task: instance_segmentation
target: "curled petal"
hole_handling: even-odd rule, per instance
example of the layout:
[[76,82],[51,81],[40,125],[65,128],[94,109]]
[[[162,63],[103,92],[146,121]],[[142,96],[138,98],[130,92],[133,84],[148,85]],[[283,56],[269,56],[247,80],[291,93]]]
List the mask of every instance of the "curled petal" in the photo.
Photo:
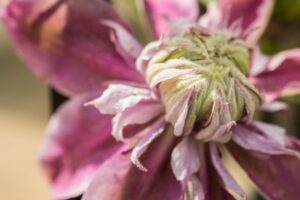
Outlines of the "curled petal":
[[[296,157],[292,156],[284,155],[272,155],[270,156],[263,153],[254,153],[243,148],[233,143],[228,146],[231,153],[246,172],[258,187],[269,199],[276,200],[288,199],[291,200],[298,200],[300,195],[299,186],[300,178],[299,174],[300,164],[300,159]],[[300,152],[300,142],[295,139],[290,139],[291,144],[292,142],[291,148],[296,151]]]
[[183,197],[183,192],[180,184],[175,178],[169,164],[169,158],[170,152],[174,144],[174,136],[169,132],[165,132],[153,143],[152,143],[148,150],[143,154],[141,162],[144,163],[148,170],[148,172],[144,172],[138,169],[130,160],[130,153],[120,152],[117,153],[108,160],[104,165],[100,167],[96,176],[92,183],[83,197],[83,200],[118,200],[122,199],[143,200],[161,199],[166,200],[181,200]]
[[171,99],[176,102],[170,103],[172,106],[168,111],[166,115],[166,121],[170,122],[174,127],[174,135],[179,136],[189,133],[190,130],[185,130],[185,127],[186,121],[188,117],[189,106],[190,104],[191,98],[194,92],[194,91],[193,87],[192,89],[189,88],[187,92],[180,97],[177,97],[180,99]]
[[187,181],[192,177],[194,173],[198,172],[200,168],[200,162],[197,147],[195,141],[190,136],[186,136],[179,144],[178,143],[172,152],[171,161],[171,166],[176,178],[180,181],[185,183]]
[[131,155],[131,161],[141,170],[146,172],[148,171],[142,164],[139,160],[139,159],[142,155],[148,148],[151,143],[159,136],[162,134],[165,128],[165,123],[163,119],[161,119],[157,121],[157,122],[150,126],[146,128],[147,129],[143,131],[144,136],[137,144],[134,148]]
[[124,61],[117,51],[115,46],[110,39],[110,28],[100,23],[101,20],[110,20],[120,24],[120,26],[125,24],[109,4],[102,0],[75,0],[71,1],[63,0],[52,1],[42,0],[12,0],[3,10],[2,16],[4,20],[6,27],[15,46],[18,50],[21,56],[33,71],[40,77],[44,79],[52,85],[63,94],[68,96],[80,93],[94,90],[100,87],[103,81],[110,80],[122,80],[141,81],[140,75]]
[[220,153],[215,143],[211,143],[210,146],[210,153],[213,165],[221,178],[225,186],[226,187],[233,190],[235,192],[245,200],[247,198],[245,193],[238,183],[237,183],[228,171],[224,165],[223,162],[220,157]]
[[81,195],[86,189],[90,183],[99,167],[104,162],[122,146],[115,142],[114,138],[111,135],[111,124],[110,126],[111,117],[99,114],[94,108],[83,107],[83,103],[95,97],[97,95],[93,95],[82,95],[74,98],[61,107],[52,117],[48,125],[46,132],[46,137],[41,150],[40,157],[40,161],[43,168],[47,174],[51,182],[51,188],[52,194],[55,199],[67,199]]
[[92,105],[96,107],[101,113],[108,114],[116,114],[123,111],[127,108],[135,105],[141,101],[143,100],[147,100],[151,99],[150,92],[148,89],[134,85],[136,86],[132,86],[128,84],[110,84],[108,88],[104,91],[100,97],[86,104],[87,105]]
[[113,126],[112,133],[114,137],[118,140],[124,140],[124,129],[126,126],[133,125],[142,125],[147,123],[159,116],[159,115],[163,113],[163,108],[161,104],[153,101],[142,101],[136,105],[128,108],[122,112],[116,115],[113,119]]
[[253,124],[253,127],[248,126],[238,125],[233,128],[233,139],[235,143],[248,150],[267,154],[274,155],[287,155],[299,157],[299,153],[291,149],[287,148],[288,142],[287,144],[287,139],[282,128],[275,126],[260,123],[258,124]]
[[139,57],[137,58],[136,63],[136,67],[139,72],[143,75],[145,75],[146,69],[147,71],[147,66],[150,60],[153,56],[155,54],[158,52],[162,44],[162,38],[161,40],[153,42],[146,46],[142,51]]
[[297,94],[300,92],[299,87],[300,89],[300,49],[295,49],[280,53],[273,58],[268,64],[265,70],[256,76],[252,77],[253,82],[265,95],[268,102],[272,101],[281,96],[282,95],[288,95]]
[[163,0],[165,1],[157,0],[143,0],[145,3],[145,9],[149,18],[150,22],[152,25],[155,33],[158,38],[162,35],[168,35],[170,31],[170,28],[171,24],[181,19],[187,19],[192,21],[196,20],[199,14],[199,8],[198,1],[196,0],[184,0],[186,1],[178,0]]

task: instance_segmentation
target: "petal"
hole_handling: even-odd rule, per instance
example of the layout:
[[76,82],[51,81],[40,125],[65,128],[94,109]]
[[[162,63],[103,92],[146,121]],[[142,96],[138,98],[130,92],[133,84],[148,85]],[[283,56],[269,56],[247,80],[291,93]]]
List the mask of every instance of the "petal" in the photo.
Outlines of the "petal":
[[188,134],[190,130],[185,130],[186,118],[187,120],[188,115],[189,107],[191,99],[192,99],[192,95],[194,95],[194,88],[190,89],[190,87],[180,98],[175,100],[177,102],[173,102],[172,106],[171,107],[168,111],[165,117],[166,121],[170,122],[174,127],[174,135],[179,136],[180,136],[183,134]]
[[177,181],[172,173],[169,163],[169,157],[173,142],[174,142],[174,136],[169,132],[164,132],[149,148],[142,157],[142,161],[149,171],[147,172],[140,171],[135,165],[131,163],[129,153],[120,152],[116,154],[101,167],[100,167],[96,176],[86,193],[84,195],[83,200],[121,200],[125,199],[144,200],[160,199],[167,200],[180,200],[183,198],[183,194],[180,183]]
[[176,145],[172,152],[171,161],[171,166],[177,180],[184,182],[191,178],[193,174],[199,171],[200,167],[200,162],[197,147],[195,141],[190,137],[188,136],[183,139],[182,139],[180,143]]
[[85,191],[95,174],[99,166],[111,156],[115,152],[122,146],[115,141],[111,135],[111,127],[110,125],[111,117],[99,114],[94,108],[84,107],[83,104],[97,95],[81,95],[72,99],[60,108],[52,117],[47,127],[45,140],[41,150],[40,159],[41,164],[44,170],[50,178],[52,195],[56,199],[63,199],[75,197],[80,195]]
[[113,119],[113,126],[112,133],[114,137],[118,140],[124,140],[124,129],[126,126],[133,125],[142,125],[147,123],[151,121],[156,118],[163,113],[163,108],[161,104],[157,102],[153,101],[142,101],[136,105],[128,108],[123,112],[116,115]]
[[[285,199],[294,200],[298,200],[300,195],[299,187],[300,179],[299,173],[300,165],[300,159],[296,157],[284,155],[276,155],[268,156],[265,154],[259,154],[260,156],[244,149],[232,143],[233,144],[228,145],[230,151],[237,161],[256,184],[261,191],[272,200],[281,200]],[[292,139],[292,143],[296,151],[300,152],[300,143],[297,139]]]
[[224,165],[222,159],[221,161],[220,153],[215,143],[211,143],[210,146],[210,151],[212,162],[215,168],[222,180],[226,188],[228,188],[232,190],[238,194],[238,195],[244,199],[247,199],[246,195],[242,188],[241,187],[235,180],[229,172]]
[[284,102],[278,101],[272,101],[274,102],[263,104],[260,108],[260,110],[267,112],[276,112],[280,111],[284,112],[288,111],[288,104]]
[[268,102],[272,101],[282,95],[287,95],[298,94],[300,91],[300,49],[295,49],[280,53],[271,60],[267,66],[265,71],[259,74],[252,78],[253,83],[264,93]]
[[143,87],[136,85],[131,85],[128,83],[124,83],[126,84],[110,84],[108,88],[104,91],[100,97],[86,104],[88,105],[92,105],[96,107],[101,113],[106,114],[116,114],[120,112],[122,112],[127,108],[135,105],[141,101],[144,100],[149,100],[151,99],[150,92],[149,90]]
[[148,171],[142,164],[139,160],[139,159],[148,148],[151,143],[158,137],[162,134],[165,128],[165,123],[163,119],[161,119],[159,120],[150,126],[146,128],[147,129],[143,131],[144,136],[137,144],[134,148],[131,155],[131,161],[141,170],[146,172]]
[[267,70],[268,64],[269,63],[271,59],[270,57],[263,54],[260,50],[261,49],[255,48],[253,51],[252,58],[252,62],[251,66],[249,70],[249,76],[255,76]]
[[200,23],[208,28],[211,28],[211,26],[219,26],[219,28],[228,28],[235,31],[243,37],[247,37],[248,43],[255,44],[261,35],[264,31],[269,21],[271,13],[273,6],[273,0],[220,0],[218,5],[211,3],[208,8],[208,13],[203,17],[205,18],[200,20]]
[[205,195],[202,184],[201,183],[199,179],[196,175],[194,175],[190,177],[187,183],[187,193],[188,199],[195,200],[205,200]]
[[40,77],[44,79],[52,85],[63,94],[68,96],[92,90],[99,88],[102,82],[108,80],[129,80],[136,81],[141,80],[140,76],[134,69],[130,68],[117,51],[115,46],[110,39],[110,28],[100,23],[101,20],[111,20],[123,26],[124,23],[110,5],[102,0],[92,0],[87,2],[84,0],[76,0],[70,1],[60,0],[56,1],[52,0],[12,0],[4,9],[2,15],[7,29],[15,46],[18,50],[21,56],[33,71]]
[[238,125],[233,128],[233,139],[235,143],[236,143],[245,149],[262,153],[273,155],[289,155],[299,157],[299,153],[286,147],[288,145],[286,140],[286,136],[284,134],[284,129],[276,126],[261,123],[257,124],[252,124],[252,126],[248,125],[249,126],[243,125]]
[[199,14],[199,8],[198,1],[196,0],[184,0],[186,1],[178,0],[144,0],[145,4],[145,9],[148,15],[150,22],[152,25],[155,33],[158,38],[162,35],[168,35],[170,31],[170,25],[181,19],[187,19],[192,21],[196,20]]
[[113,30],[113,34],[111,35],[111,39],[115,44],[118,51],[123,58],[127,61],[129,65],[134,66],[134,63],[136,59],[141,52],[142,51],[142,47],[140,43],[132,36],[132,34],[121,25],[120,24],[113,21],[107,20],[103,20],[102,23],[103,24],[109,27]]

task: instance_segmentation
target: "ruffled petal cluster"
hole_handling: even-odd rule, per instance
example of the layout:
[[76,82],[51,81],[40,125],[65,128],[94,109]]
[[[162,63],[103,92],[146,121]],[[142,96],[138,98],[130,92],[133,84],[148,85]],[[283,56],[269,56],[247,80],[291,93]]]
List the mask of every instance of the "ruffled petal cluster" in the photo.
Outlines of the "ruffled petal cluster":
[[272,200],[298,200],[300,195],[298,188],[300,177],[299,140],[287,136],[283,128],[274,125],[253,121],[253,113],[258,109],[273,111],[286,109],[286,105],[277,99],[282,96],[299,93],[300,73],[300,49],[293,49],[271,57],[263,56],[255,46],[267,25],[272,9],[273,0],[219,0],[208,5],[207,12],[200,16],[197,0],[147,0],[135,1],[135,8],[151,32],[145,47],[136,37],[126,19],[117,13],[114,3],[102,0],[12,0],[2,9],[2,18],[16,50],[33,71],[58,91],[70,98],[50,119],[40,155],[40,162],[51,184],[51,192],[54,199],[68,199],[82,196],[82,200],[183,200],[233,200],[232,192],[246,200],[246,194],[224,165],[222,156],[224,147],[231,154],[263,193]]

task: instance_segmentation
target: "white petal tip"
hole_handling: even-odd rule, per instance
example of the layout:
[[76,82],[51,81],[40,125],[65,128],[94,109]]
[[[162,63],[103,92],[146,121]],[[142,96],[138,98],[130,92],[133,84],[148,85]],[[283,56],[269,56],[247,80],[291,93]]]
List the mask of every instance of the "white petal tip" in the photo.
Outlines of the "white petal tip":
[[140,161],[133,155],[132,154],[131,159],[132,163],[140,170],[144,172],[148,172],[148,169],[144,167]]

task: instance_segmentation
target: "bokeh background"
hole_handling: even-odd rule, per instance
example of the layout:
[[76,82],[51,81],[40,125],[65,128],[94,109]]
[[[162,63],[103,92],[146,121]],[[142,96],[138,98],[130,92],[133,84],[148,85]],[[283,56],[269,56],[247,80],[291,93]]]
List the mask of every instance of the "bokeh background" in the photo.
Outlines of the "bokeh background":
[[[0,198],[7,200],[50,200],[47,181],[42,174],[37,162],[38,150],[43,136],[43,132],[50,114],[53,103],[50,97],[50,91],[44,83],[36,78],[24,65],[15,53],[4,30],[3,26],[0,22],[0,189]],[[269,54],[273,54],[282,50],[291,48],[300,47],[300,0],[276,0],[275,10],[268,28],[261,42],[263,51]],[[260,117],[266,121],[272,122],[276,122],[286,127],[290,134],[300,133],[300,104],[299,97],[285,99],[291,108],[290,114],[286,115],[279,113],[274,114],[260,113]],[[264,199],[254,192],[253,186],[249,181],[246,176],[233,161],[229,159],[228,164],[231,165],[231,171],[251,196],[251,199],[262,200]],[[132,9],[128,8],[128,4],[120,3],[119,8],[126,15],[130,17],[134,17]],[[208,0],[202,2],[204,6]]]

